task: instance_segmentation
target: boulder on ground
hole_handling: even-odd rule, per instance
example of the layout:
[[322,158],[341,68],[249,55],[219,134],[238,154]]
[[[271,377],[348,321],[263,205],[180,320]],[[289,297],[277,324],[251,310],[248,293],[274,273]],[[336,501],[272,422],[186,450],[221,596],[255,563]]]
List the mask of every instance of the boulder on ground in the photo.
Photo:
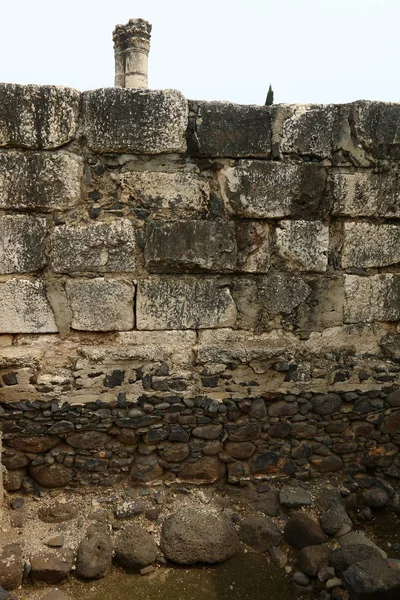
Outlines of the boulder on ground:
[[20,545],[13,543],[5,546],[2,550],[0,557],[0,586],[8,591],[17,589],[21,585],[23,576],[22,559],[22,550]]
[[72,568],[74,557],[72,552],[65,550],[58,550],[56,551],[49,551],[41,552],[31,557],[31,569],[30,576],[33,581],[40,581],[55,584],[63,580],[68,575]]
[[325,512],[321,515],[320,520],[320,524],[323,530],[327,535],[334,536],[346,525],[351,529],[352,525],[352,522],[345,509],[343,505],[337,504],[336,506],[332,506]]
[[333,567],[336,571],[341,572],[345,571],[351,565],[368,559],[381,558],[380,552],[375,548],[371,546],[362,544],[349,544],[351,545],[344,546],[334,549],[329,552],[329,565]]
[[234,555],[239,550],[239,539],[235,529],[230,520],[220,514],[216,514],[210,511],[185,508],[169,516],[164,522],[161,535],[161,548],[166,558],[179,564],[211,563],[220,563]]
[[356,544],[366,545],[374,548],[379,551],[379,552],[383,558],[387,558],[386,552],[377,546],[373,541],[366,537],[363,531],[353,531],[339,538],[339,541],[342,546],[346,546]]
[[281,505],[290,508],[299,508],[303,506],[309,506],[313,503],[310,495],[308,491],[300,487],[292,487],[286,486],[279,492],[279,500]]
[[104,577],[111,567],[112,561],[113,546],[109,535],[100,531],[95,531],[81,541],[78,550],[76,562],[76,574],[85,579],[98,579]]
[[329,555],[329,548],[325,545],[314,545],[312,546],[305,547],[300,550],[297,559],[297,565],[299,570],[311,577],[316,577],[322,566],[328,565]]
[[327,541],[327,537],[317,522],[313,520],[310,516],[304,513],[296,513],[290,518],[285,527],[284,532],[284,538],[287,543],[300,549],[304,548],[304,547],[322,544]]
[[241,521],[239,531],[239,536],[242,542],[249,546],[256,551],[262,553],[273,547],[279,546],[282,536],[281,532],[271,519],[264,517],[258,516],[245,519]]
[[381,557],[374,557],[355,563],[343,572],[343,578],[348,588],[356,597],[361,599],[365,598],[377,600],[397,600],[400,596],[400,573],[389,566],[386,560]]
[[156,561],[157,553],[157,546],[151,535],[147,532],[138,524],[131,523],[120,533],[117,539],[115,549],[115,558],[116,562],[126,569],[137,570],[152,564]]
[[388,502],[390,498],[386,490],[378,487],[373,487],[363,492],[362,497],[364,502],[368,507],[373,508],[381,508],[385,506]]

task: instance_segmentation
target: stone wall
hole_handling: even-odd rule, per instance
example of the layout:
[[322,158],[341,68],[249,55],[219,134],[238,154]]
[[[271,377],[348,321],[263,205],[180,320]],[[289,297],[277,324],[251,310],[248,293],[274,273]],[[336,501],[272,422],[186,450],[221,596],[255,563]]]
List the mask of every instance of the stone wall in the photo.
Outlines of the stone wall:
[[333,471],[352,473],[374,469],[400,478],[400,269],[400,104],[361,102],[345,105],[313,105],[241,106],[228,103],[187,101],[178,91],[104,89],[81,93],[67,88],[2,84],[0,90],[0,417],[7,488],[115,483],[125,477],[140,483],[161,479],[211,483],[226,476],[230,482],[280,475],[307,477]]

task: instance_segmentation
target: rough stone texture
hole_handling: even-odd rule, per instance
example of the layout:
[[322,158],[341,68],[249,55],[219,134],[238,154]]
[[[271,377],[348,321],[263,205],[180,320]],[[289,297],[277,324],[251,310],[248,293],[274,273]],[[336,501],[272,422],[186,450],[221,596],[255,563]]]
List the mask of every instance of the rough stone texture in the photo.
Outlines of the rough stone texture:
[[302,270],[316,272],[326,272],[329,237],[329,228],[319,221],[309,221],[297,220],[295,221],[280,221],[279,226],[276,231],[276,243],[279,256],[287,262],[286,267],[292,270]]
[[346,275],[344,282],[345,290],[344,321],[347,323],[369,323],[375,321],[396,321],[400,319],[400,276],[395,274],[385,274],[363,277],[355,275]]
[[219,174],[219,180],[221,191],[230,211],[236,216],[248,218],[280,218],[288,216],[311,216],[324,215],[329,207],[324,201],[325,170],[319,166],[303,164],[290,164],[268,161],[241,161],[237,166],[224,168]]
[[27,474],[25,467],[20,469],[10,470],[6,470],[3,474],[3,481],[4,489],[10,492],[14,491],[18,491],[21,487],[24,480]]
[[207,211],[210,193],[209,182],[196,173],[174,172],[144,171],[146,172],[124,172],[119,175],[118,182],[121,190],[120,201],[129,203],[138,208],[151,212],[152,216],[169,215],[176,217],[191,217],[204,215]]
[[66,282],[66,291],[72,312],[72,328],[85,331],[124,331],[132,329],[134,325],[133,303],[134,295],[134,286],[130,283],[123,280],[97,278],[91,280],[85,279],[70,280]]
[[125,568],[134,570],[142,568],[152,564],[156,561],[157,553],[157,546],[152,536],[148,533],[139,525],[131,522],[117,537],[115,548],[115,559],[117,563]]
[[276,121],[282,118],[279,113],[282,113],[283,119],[280,149],[282,153],[287,154],[304,155],[323,159],[332,157],[333,135],[334,127],[337,116],[337,110],[335,105],[324,105],[310,104],[308,105],[281,105],[273,109],[274,116]]
[[73,552],[66,550],[58,550],[39,553],[31,557],[31,569],[30,576],[33,582],[37,581],[55,584],[60,582],[68,575],[72,568],[74,559]]
[[258,516],[245,519],[240,522],[239,535],[241,541],[256,551],[262,553],[273,547],[279,546],[282,536],[281,532],[272,520],[265,517],[256,517]]
[[139,154],[182,153],[186,150],[185,134],[186,130],[188,113],[187,102],[180,92],[173,90],[141,90],[114,88],[106,88],[83,93],[84,130],[89,147],[96,152],[104,153],[117,152],[127,152]]
[[343,572],[350,566],[364,560],[371,559],[378,559],[382,558],[381,555],[377,549],[370,546],[359,544],[355,544],[344,546],[334,549],[329,552],[329,565],[335,568],[339,572]]
[[88,272],[92,271],[100,273],[132,271],[135,267],[135,232],[131,222],[127,218],[110,224],[102,223],[93,224],[82,227],[61,226],[56,228],[51,237],[51,264],[55,272],[62,273]]
[[358,216],[396,218],[400,217],[399,186],[399,173],[395,171],[377,173],[365,170],[347,173],[341,171],[331,174],[329,178],[334,202],[332,211],[334,215],[354,217]]
[[53,333],[58,331],[50,306],[47,300],[43,283],[39,280],[33,281],[25,279],[12,279],[0,284],[0,333]]
[[0,87],[0,147],[15,147],[35,149],[50,149],[64,145],[75,138],[77,130],[77,123],[80,95],[78,91],[66,87],[8,84],[2,83]]
[[228,288],[216,280],[196,279],[192,278],[160,277],[141,281],[138,285],[137,298],[137,326],[138,330],[151,329],[177,329],[227,327],[234,325],[236,318],[236,307]]
[[0,587],[6,590],[14,590],[20,587],[22,583],[23,574],[22,553],[22,549],[19,544],[13,543],[15,544],[9,544],[3,547],[0,557]]
[[297,565],[300,571],[311,577],[317,577],[318,573],[323,566],[328,565],[329,547],[325,545],[315,545],[302,548],[298,554],[297,559]]
[[279,498],[280,504],[286,507],[291,508],[299,508],[303,506],[309,506],[313,503],[310,494],[305,489],[298,487],[292,487],[286,486],[280,491]]
[[343,574],[343,578],[346,584],[353,594],[357,594],[359,598],[367,597],[379,599],[384,598],[396,598],[400,593],[400,572],[390,567],[385,559],[375,557],[364,560],[350,566]]
[[203,510],[182,509],[168,517],[163,523],[160,546],[166,558],[179,564],[214,563],[222,562],[235,554],[239,548],[239,540],[235,529],[230,520],[222,515]]
[[211,456],[205,456],[194,462],[184,463],[180,469],[178,475],[181,480],[187,483],[200,484],[211,484],[216,482],[224,477],[226,470],[225,465],[219,461],[217,457]]
[[237,249],[234,228],[233,224],[205,221],[177,221],[170,223],[155,221],[150,222],[146,228],[145,261],[150,270],[178,271],[183,270],[206,270],[221,271],[234,269],[237,261]]
[[85,579],[98,579],[104,577],[111,567],[113,550],[113,545],[111,539],[108,534],[99,531],[95,531],[80,542],[78,549],[76,561],[76,574]]
[[54,463],[52,464],[40,464],[35,466],[31,466],[29,470],[30,474],[34,480],[44,487],[51,488],[63,487],[69,484],[73,480],[74,474],[72,469],[62,464]]
[[284,529],[284,537],[285,541],[299,549],[309,546],[321,544],[327,541],[327,537],[322,530],[316,521],[314,521],[307,513],[297,513],[291,516]]
[[20,215],[7,215],[0,218],[0,237],[2,241],[0,248],[0,274],[13,273],[27,273],[36,271],[40,269],[46,264],[45,247],[46,223],[45,219],[32,216]]
[[190,106],[193,116],[189,119],[188,138],[188,148],[191,155],[214,157],[266,157],[271,154],[270,119],[267,107],[242,105],[225,102],[199,102],[191,101]]
[[147,456],[137,455],[135,458],[135,462],[130,472],[130,475],[133,481],[144,483],[160,479],[163,475],[163,469],[159,463],[156,455],[151,454]]
[[348,120],[352,125],[352,137],[356,139],[357,144],[363,148],[364,152],[375,159],[398,159],[400,156],[400,104],[396,103],[390,103],[366,101],[359,101],[343,107],[348,108],[349,114]]
[[347,268],[351,267],[366,268],[393,265],[400,262],[400,228],[398,225],[378,224],[359,222],[344,223],[344,242],[342,256],[342,267]]

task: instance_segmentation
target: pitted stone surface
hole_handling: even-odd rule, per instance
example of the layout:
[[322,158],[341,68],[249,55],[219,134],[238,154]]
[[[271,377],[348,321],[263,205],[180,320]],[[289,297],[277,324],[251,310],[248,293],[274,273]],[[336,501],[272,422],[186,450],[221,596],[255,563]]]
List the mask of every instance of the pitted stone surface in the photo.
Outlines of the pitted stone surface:
[[134,295],[134,286],[125,280],[96,278],[94,279],[83,279],[67,280],[66,285],[66,292],[73,316],[71,325],[73,329],[91,331],[124,331],[132,329],[134,325],[133,303]]
[[287,268],[294,270],[300,270],[318,272],[324,272],[327,268],[329,236],[329,228],[320,221],[307,221],[299,220],[291,221],[287,221],[280,221],[279,226],[276,231],[276,241],[278,252],[281,258],[286,261]]
[[37,149],[52,149],[66,144],[76,137],[78,123],[78,110],[80,98],[80,92],[71,88],[53,86],[24,85],[1,83],[0,88],[0,147],[15,147]]
[[145,259],[148,267],[163,270],[206,270],[221,271],[234,269],[237,261],[237,249],[234,228],[233,224],[197,220],[195,221],[177,221],[170,223],[165,223],[153,220],[146,228],[146,236]]
[[224,168],[219,175],[219,180],[222,192],[231,212],[237,216],[248,218],[279,218],[292,215],[300,216],[305,215],[314,217],[319,214],[324,214],[329,207],[325,205],[323,198],[325,183],[325,170],[319,166],[302,164],[290,164],[268,161],[241,161],[237,166]]
[[46,264],[45,247],[46,223],[45,219],[33,216],[21,215],[7,215],[0,218],[0,273],[27,273],[36,271],[40,269]]
[[262,106],[240,105],[227,102],[202,102],[190,101],[190,109],[194,114],[189,121],[188,149],[191,154],[199,156],[220,157],[268,157],[271,152],[270,119],[268,109]]
[[0,333],[54,333],[58,331],[50,306],[47,300],[43,283],[39,280],[33,281],[25,279],[12,279],[0,284]]
[[394,265],[400,262],[400,226],[396,224],[377,224],[361,222],[349,222],[344,224],[344,240],[342,258],[342,268],[355,267],[361,268],[380,267],[390,265]]
[[140,154],[183,153],[186,149],[185,133],[186,133],[188,109],[186,100],[181,93],[175,90],[146,90],[111,88],[104,88],[83,93],[84,129],[88,144],[93,151],[102,153],[119,152],[126,152]]
[[273,108],[273,112],[280,111],[287,113],[287,117],[283,122],[281,148],[281,152],[285,154],[294,154],[311,156],[323,159],[332,157],[333,146],[334,128],[337,117],[337,109],[335,105],[327,105],[309,104],[307,105],[280,105],[279,107]]
[[64,209],[75,205],[81,198],[81,181],[83,173],[83,163],[77,156],[61,152],[56,154],[52,153],[0,151],[0,208],[13,209],[39,209],[46,212],[52,209]]
[[51,263],[55,272],[86,272],[90,271],[101,272],[125,272],[134,270],[135,264],[135,232],[132,224],[127,218],[111,223],[96,223],[82,227],[62,226],[55,228],[51,238]]
[[160,277],[141,281],[138,285],[137,298],[137,328],[141,330],[150,329],[177,329],[227,327],[235,324],[236,316],[236,307],[229,290],[216,280],[169,277]]
[[345,275],[345,294],[344,319],[345,323],[369,323],[375,321],[396,321],[400,319],[400,276],[396,274],[381,274],[368,277],[363,277],[355,275]]

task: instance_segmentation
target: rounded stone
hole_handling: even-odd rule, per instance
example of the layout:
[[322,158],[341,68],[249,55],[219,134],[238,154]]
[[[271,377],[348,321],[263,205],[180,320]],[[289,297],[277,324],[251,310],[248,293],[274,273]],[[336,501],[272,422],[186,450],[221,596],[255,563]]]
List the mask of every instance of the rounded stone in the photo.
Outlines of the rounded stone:
[[135,461],[131,469],[130,474],[131,478],[135,481],[144,482],[144,483],[153,481],[162,478],[164,472],[162,466],[159,464],[157,455],[155,454],[146,455],[138,455],[135,457]]
[[302,548],[299,553],[297,559],[297,564],[300,571],[311,577],[316,577],[322,566],[328,565],[329,547],[324,545],[314,545]]
[[190,462],[183,463],[178,473],[178,477],[183,481],[187,483],[200,484],[211,484],[223,478],[226,472],[226,466],[215,456],[205,456],[194,462],[188,463]]
[[5,490],[10,492],[14,491],[18,491],[20,489],[27,474],[25,467],[21,469],[13,470],[5,470],[3,478],[3,484]]
[[31,436],[15,438],[8,440],[7,443],[10,446],[18,450],[22,451],[36,454],[47,451],[53,448],[59,444],[62,440],[57,436],[50,436],[44,435],[42,436]]
[[111,438],[105,433],[94,431],[85,431],[71,434],[66,437],[67,443],[73,447],[79,449],[92,449],[94,448],[99,449],[104,447],[108,442]]
[[210,440],[214,440],[218,438],[221,433],[223,428],[221,424],[207,424],[203,425],[199,425],[192,430],[192,435],[204,439]]
[[373,508],[381,508],[385,506],[389,500],[389,496],[387,492],[381,488],[375,487],[363,492],[362,497],[364,502],[368,507]]
[[163,524],[161,536],[161,548],[166,558],[178,564],[212,563],[220,563],[234,555],[239,550],[239,539],[231,521],[222,515],[204,510],[185,508],[169,516]]
[[63,487],[71,483],[74,477],[74,473],[73,469],[65,466],[65,465],[57,463],[50,464],[52,465],[44,464],[29,467],[30,474],[35,481],[44,487],[49,488],[54,488]]
[[289,544],[300,549],[309,546],[321,544],[327,541],[327,537],[317,522],[305,513],[296,513],[290,518],[285,527],[284,532],[284,539]]
[[163,460],[170,462],[180,462],[184,460],[189,456],[190,452],[189,445],[186,443],[182,443],[177,442],[167,445],[163,446],[162,448],[158,448],[158,453]]
[[3,453],[2,459],[2,463],[7,469],[11,470],[20,469],[30,464],[30,459],[26,457],[24,453],[20,451],[16,450],[9,450]]
[[239,536],[242,542],[249,546],[258,552],[262,553],[267,551],[271,547],[279,546],[282,536],[280,531],[271,519],[256,516],[245,519],[241,521],[239,531]]
[[156,561],[157,553],[157,546],[152,536],[139,525],[132,523],[127,526],[117,537],[115,548],[115,559],[118,564],[125,568],[134,570],[142,568],[152,564]]
[[342,403],[342,398],[338,394],[332,393],[326,394],[318,394],[312,397],[310,401],[313,407],[313,411],[318,414],[322,416],[330,415],[338,411]]
[[234,458],[239,460],[249,458],[254,454],[255,450],[255,445],[250,442],[232,442],[228,441],[225,445],[225,449],[228,454]]
[[98,579],[104,577],[111,567],[112,561],[113,546],[110,538],[107,534],[100,532],[94,532],[82,540],[78,548],[76,563],[76,574],[80,577],[86,579]]

